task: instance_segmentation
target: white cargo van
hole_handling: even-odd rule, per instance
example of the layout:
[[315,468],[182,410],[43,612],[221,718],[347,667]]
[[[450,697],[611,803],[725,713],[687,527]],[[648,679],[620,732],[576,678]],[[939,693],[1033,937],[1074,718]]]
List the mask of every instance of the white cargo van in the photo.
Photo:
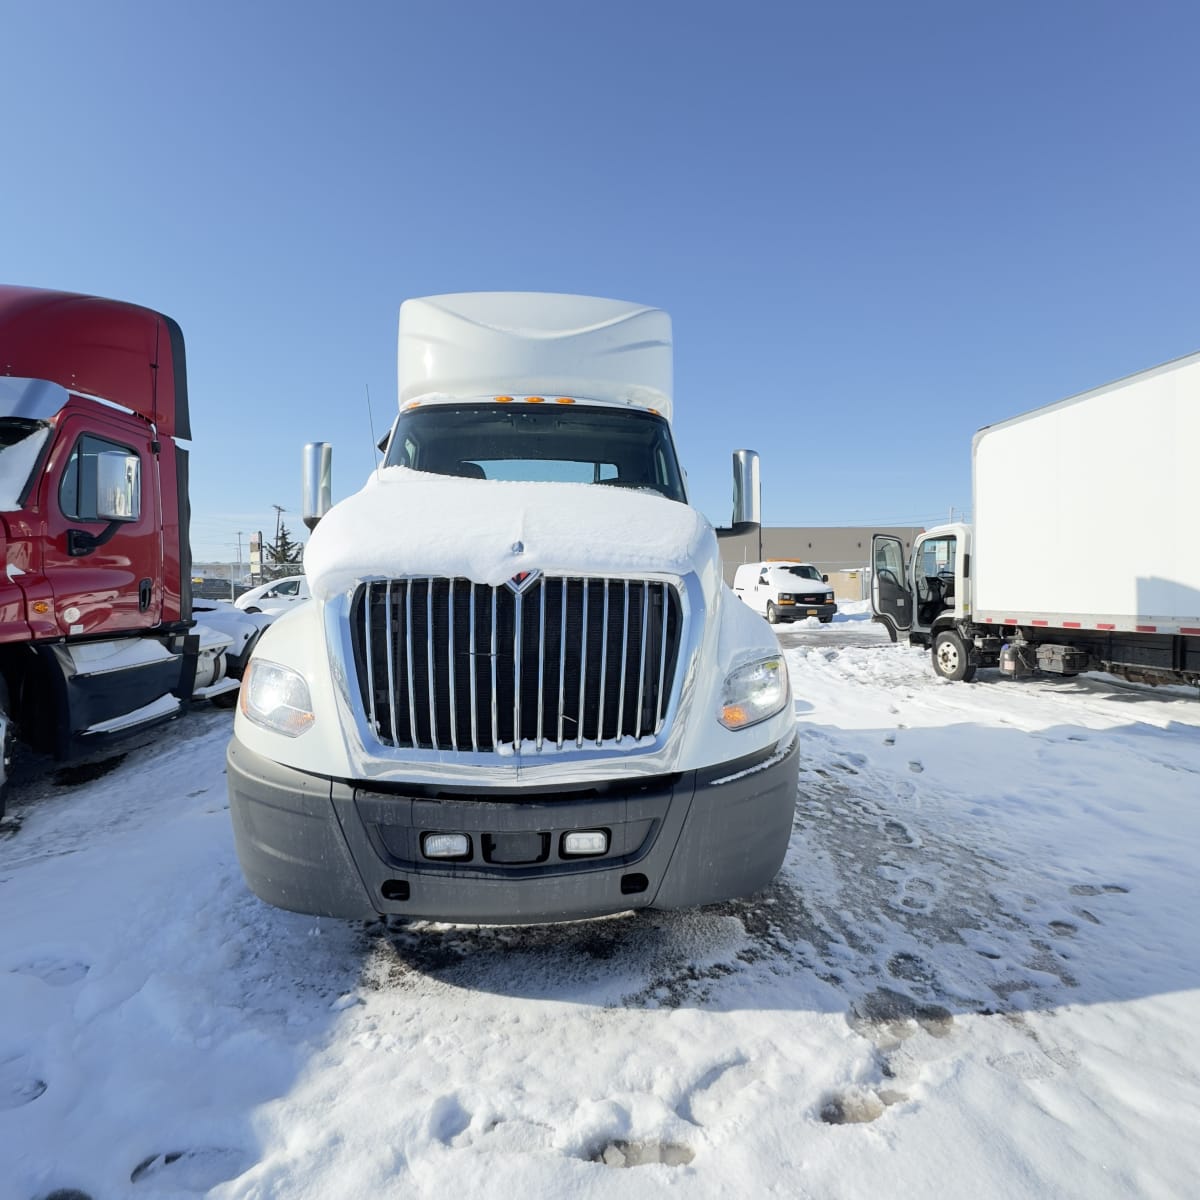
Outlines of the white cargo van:
[[789,560],[771,560],[743,564],[736,569],[733,591],[748,605],[772,624],[816,617],[823,623],[830,623],[837,610],[832,587],[828,583],[828,577],[811,564]]

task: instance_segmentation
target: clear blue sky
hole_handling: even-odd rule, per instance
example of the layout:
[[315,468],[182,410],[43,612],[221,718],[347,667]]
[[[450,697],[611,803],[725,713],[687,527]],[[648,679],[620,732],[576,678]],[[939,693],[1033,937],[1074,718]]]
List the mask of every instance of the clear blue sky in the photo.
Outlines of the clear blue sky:
[[[676,435],[697,505],[717,524],[729,519],[731,449],[761,451],[767,524],[932,523],[970,505],[969,442],[975,428],[1200,348],[1200,91],[1196,76],[1200,7],[1183,3],[626,3],[163,3],[4,4],[0,82],[0,279],[107,295],[162,309],[181,323],[188,344],[192,405],[193,548],[198,558],[234,558],[238,531],[273,530],[275,503],[298,535],[300,445],[310,439],[334,442],[334,498],[356,489],[372,466],[365,394],[369,386],[379,435],[394,413],[396,309],[406,296],[475,289],[559,290],[612,296],[663,306],[676,322]],[[1121,445],[1095,469],[1121,474]]]

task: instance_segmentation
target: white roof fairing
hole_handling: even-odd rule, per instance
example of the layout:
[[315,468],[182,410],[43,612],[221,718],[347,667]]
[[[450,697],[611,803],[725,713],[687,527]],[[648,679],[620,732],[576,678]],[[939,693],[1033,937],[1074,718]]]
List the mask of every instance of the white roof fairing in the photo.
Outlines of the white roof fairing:
[[569,397],[655,409],[669,422],[672,414],[672,336],[670,316],[662,310],[628,302],[587,296],[526,292],[456,293],[408,300],[400,308],[398,351],[398,397],[400,409],[415,399],[436,402],[494,395]]

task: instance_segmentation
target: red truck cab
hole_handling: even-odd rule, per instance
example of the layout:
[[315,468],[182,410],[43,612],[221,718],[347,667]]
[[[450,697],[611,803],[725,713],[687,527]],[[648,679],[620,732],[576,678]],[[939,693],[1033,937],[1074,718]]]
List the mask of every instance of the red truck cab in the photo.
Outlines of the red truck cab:
[[[173,716],[197,690],[208,697],[236,688],[241,667],[262,624],[217,611],[197,627],[192,610],[188,537],[187,452],[176,440],[190,437],[184,343],[178,324],[162,314],[126,302],[32,288],[0,286],[0,595],[0,716],[6,747],[12,731],[36,748],[64,758],[111,735]],[[232,625],[233,636],[216,627]]]

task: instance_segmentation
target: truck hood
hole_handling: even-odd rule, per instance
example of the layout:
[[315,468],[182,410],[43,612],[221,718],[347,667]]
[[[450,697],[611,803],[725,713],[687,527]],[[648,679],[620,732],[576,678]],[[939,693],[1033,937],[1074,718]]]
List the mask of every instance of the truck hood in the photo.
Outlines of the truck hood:
[[442,476],[397,467],[378,471],[362,490],[333,507],[314,532],[305,553],[305,567],[313,594],[323,599],[352,590],[362,579],[430,576],[463,578],[495,586],[525,571],[597,575],[667,573],[681,576],[717,560],[717,542],[711,526],[695,509],[650,492],[584,484],[507,482]]

